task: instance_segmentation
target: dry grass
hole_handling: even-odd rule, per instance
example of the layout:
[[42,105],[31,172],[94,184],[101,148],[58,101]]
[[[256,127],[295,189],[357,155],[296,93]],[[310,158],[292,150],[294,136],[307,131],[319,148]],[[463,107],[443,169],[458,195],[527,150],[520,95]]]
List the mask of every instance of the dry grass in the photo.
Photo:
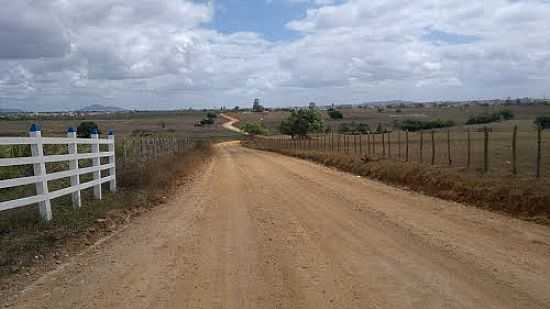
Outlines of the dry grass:
[[100,129],[105,133],[111,128],[117,136],[126,136],[131,134],[136,131],[148,132],[154,134],[174,134],[180,136],[211,137],[216,136],[231,137],[236,135],[222,127],[224,119],[218,119],[214,125],[202,127],[195,127],[195,124],[205,117],[206,113],[202,112],[163,112],[161,113],[150,113],[120,114],[92,117],[84,119],[60,120],[18,120],[14,121],[0,120],[0,136],[26,136],[32,123],[39,123],[43,131],[42,136],[63,136],[69,127],[76,127],[83,121],[93,121],[97,123]]
[[[197,143],[196,146],[184,153],[173,155],[166,155],[157,160],[141,164],[125,165],[125,169],[117,171],[119,190],[116,194],[105,194],[104,199],[96,202],[89,196],[91,192],[83,192],[83,206],[77,210],[71,207],[70,197],[61,198],[53,203],[53,221],[47,224],[40,221],[36,207],[26,207],[3,212],[0,219],[0,278],[12,275],[25,274],[36,271],[37,264],[39,269],[47,268],[49,264],[63,258],[65,254],[78,251],[125,223],[133,216],[137,215],[158,204],[178,185],[185,176],[190,176],[199,169],[210,157],[212,150],[209,143]],[[0,280],[0,291],[3,283],[9,282]]]
[[[546,189],[550,183],[548,178],[535,181],[530,177],[517,177],[512,180],[508,178],[482,176],[451,169],[444,169],[423,164],[382,159],[367,160],[363,158],[344,153],[330,153],[315,151],[300,151],[277,149],[270,149],[283,154],[290,155],[317,162],[359,175],[370,177],[390,184],[404,187],[433,196],[505,213],[541,223],[550,224],[550,192]],[[246,143],[252,147],[258,148],[257,143]]]

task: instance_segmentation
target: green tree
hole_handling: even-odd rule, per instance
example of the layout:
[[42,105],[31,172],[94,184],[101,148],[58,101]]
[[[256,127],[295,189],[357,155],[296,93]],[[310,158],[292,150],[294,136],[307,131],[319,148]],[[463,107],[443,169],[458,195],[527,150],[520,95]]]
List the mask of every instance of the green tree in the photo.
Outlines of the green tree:
[[308,133],[322,132],[324,125],[320,112],[316,110],[308,109],[301,109],[292,111],[288,118],[282,121],[279,128],[281,133],[284,134],[291,135],[292,137],[297,136],[307,136]]
[[240,129],[250,134],[257,135],[266,135],[269,133],[268,129],[261,123],[257,122],[255,123],[244,123],[244,124],[240,126]]
[[337,110],[332,109],[328,111],[328,113],[329,117],[334,120],[338,120],[343,119],[343,113]]
[[95,122],[89,121],[85,121],[80,123],[80,124],[77,128],[77,136],[81,138],[89,138],[95,129],[96,131],[97,129],[97,133],[100,134],[100,131],[98,126]]
[[541,127],[544,129],[549,129],[550,127],[550,115],[545,115],[543,116],[538,116],[534,122],[536,125]]

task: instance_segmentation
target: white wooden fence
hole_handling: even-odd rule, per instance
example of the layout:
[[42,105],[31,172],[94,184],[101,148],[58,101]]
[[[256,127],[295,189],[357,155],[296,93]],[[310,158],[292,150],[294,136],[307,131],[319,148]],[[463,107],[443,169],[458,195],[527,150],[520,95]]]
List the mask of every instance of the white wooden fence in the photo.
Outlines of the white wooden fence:
[[[109,182],[111,192],[116,191],[115,144],[114,135],[110,134],[107,139],[99,138],[99,134],[92,134],[90,138],[77,138],[76,133],[70,128],[66,138],[54,138],[42,137],[39,129],[34,124],[29,137],[0,137],[0,145],[30,145],[32,156],[26,157],[0,158],[0,168],[9,166],[28,165],[33,165],[34,175],[29,177],[23,177],[0,180],[0,189],[35,184],[36,188],[36,195],[17,199],[0,202],[0,212],[11,209],[38,203],[40,214],[43,219],[47,221],[52,220],[51,200],[63,196],[71,194],[74,207],[81,207],[81,191],[89,188],[93,188],[95,198],[102,199],[101,187],[103,183]],[[56,155],[45,155],[43,145],[68,145],[68,154]],[[56,191],[49,192],[47,182],[63,178],[70,178],[70,186]],[[69,170],[52,173],[47,173],[46,164],[54,162],[69,162]],[[78,153],[78,144],[86,144],[91,145],[91,153]],[[79,160],[92,159],[92,167],[79,168]],[[80,175],[92,173],[93,180],[80,184]],[[103,144],[108,145],[108,152],[101,152],[99,147]],[[108,157],[108,164],[101,164],[101,158]],[[101,171],[108,170],[108,176],[102,177]]]

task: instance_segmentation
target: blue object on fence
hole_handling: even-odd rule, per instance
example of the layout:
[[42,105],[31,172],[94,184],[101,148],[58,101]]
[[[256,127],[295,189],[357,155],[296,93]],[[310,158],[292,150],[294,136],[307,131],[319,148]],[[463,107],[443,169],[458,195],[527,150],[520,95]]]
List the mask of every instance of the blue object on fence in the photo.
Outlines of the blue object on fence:
[[67,131],[69,133],[74,133],[75,131],[73,127],[69,127]]
[[34,123],[31,125],[30,132],[39,132],[40,130],[40,126],[37,124]]
[[109,135],[113,135],[114,134],[112,129],[109,129],[108,134]]
[[92,128],[91,133],[92,134],[98,134],[98,132],[97,128]]

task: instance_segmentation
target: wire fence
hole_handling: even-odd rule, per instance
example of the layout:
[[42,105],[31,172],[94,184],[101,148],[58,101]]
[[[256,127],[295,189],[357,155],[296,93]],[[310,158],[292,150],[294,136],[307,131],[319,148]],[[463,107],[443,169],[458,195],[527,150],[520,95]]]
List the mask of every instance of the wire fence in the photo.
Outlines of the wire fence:
[[338,134],[334,133],[313,135],[307,137],[295,138],[284,136],[256,137],[256,142],[265,149],[305,152],[312,151],[326,153],[336,153],[362,157],[373,160],[380,159],[389,159],[419,163],[442,167],[458,168],[496,176],[514,175],[540,177],[550,177],[550,152],[545,146],[550,139],[550,132],[541,128],[525,128],[521,130],[516,126],[509,129],[485,127],[442,129],[411,132],[398,130],[381,132],[368,132],[364,134]]

